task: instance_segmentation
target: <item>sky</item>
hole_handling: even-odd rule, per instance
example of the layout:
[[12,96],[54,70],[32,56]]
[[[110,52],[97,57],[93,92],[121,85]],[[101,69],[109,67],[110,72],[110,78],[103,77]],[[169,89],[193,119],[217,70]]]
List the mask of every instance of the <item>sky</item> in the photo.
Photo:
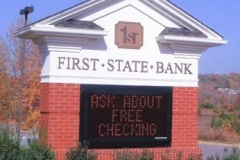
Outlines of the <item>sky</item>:
[[[173,3],[201,22],[203,23],[224,37],[228,42],[227,44],[219,47],[214,47],[209,49],[203,53],[199,61],[199,74],[228,74],[234,72],[240,73],[240,6],[240,0],[232,0],[228,2],[223,0],[198,0],[200,1],[192,0],[169,0]],[[19,11],[27,6],[32,5],[34,6],[34,12],[28,15],[32,22],[36,21],[58,12],[62,10],[66,9],[84,1],[85,0],[2,0],[0,7],[0,13],[2,13],[0,16],[1,23],[0,24],[0,37],[5,37],[7,30],[7,28],[19,18],[20,18]]]

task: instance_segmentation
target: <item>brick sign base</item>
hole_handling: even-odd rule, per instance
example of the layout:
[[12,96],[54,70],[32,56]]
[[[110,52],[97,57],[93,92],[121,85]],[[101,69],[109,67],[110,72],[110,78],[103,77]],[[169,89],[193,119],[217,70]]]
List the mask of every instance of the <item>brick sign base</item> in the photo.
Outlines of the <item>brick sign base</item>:
[[[40,135],[45,142],[49,145],[51,149],[55,152],[57,160],[65,160],[66,151],[71,147],[76,146],[79,139],[80,123],[80,96],[81,98],[80,91],[81,85],[77,84],[41,83],[41,102],[40,106],[41,110],[41,128]],[[197,155],[201,153],[201,149],[197,145],[197,125],[198,103],[198,87],[173,87],[172,117],[172,136],[171,147],[163,148],[148,148],[148,150],[154,152],[155,160],[160,160],[162,154],[167,153],[171,159],[176,159],[177,154],[181,152],[184,159],[193,154]],[[113,160],[117,149],[95,149],[99,160]],[[143,150],[142,149],[135,148],[130,150],[138,152]]]

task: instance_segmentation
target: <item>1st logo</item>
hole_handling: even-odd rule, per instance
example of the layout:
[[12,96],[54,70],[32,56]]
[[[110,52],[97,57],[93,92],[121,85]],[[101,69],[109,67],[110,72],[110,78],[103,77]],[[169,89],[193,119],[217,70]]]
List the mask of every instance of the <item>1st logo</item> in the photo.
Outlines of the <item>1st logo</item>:
[[119,22],[115,27],[115,44],[120,48],[141,49],[140,48],[143,44],[143,28],[140,23],[128,22]]
[[128,33],[128,29],[126,25],[125,27],[119,30],[123,32],[123,43],[126,43],[124,44],[129,43],[136,44],[137,37],[138,33],[134,32]]

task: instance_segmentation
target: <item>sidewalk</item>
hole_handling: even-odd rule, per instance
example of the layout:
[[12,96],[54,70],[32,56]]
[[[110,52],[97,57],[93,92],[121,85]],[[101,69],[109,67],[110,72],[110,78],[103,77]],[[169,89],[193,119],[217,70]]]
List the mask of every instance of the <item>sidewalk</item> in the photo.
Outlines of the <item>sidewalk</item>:
[[200,141],[198,141],[198,144],[202,144],[209,145],[218,146],[233,147],[239,147],[240,149],[240,144],[238,143],[229,143],[215,142]]
[[[240,149],[240,144],[232,144],[222,143],[210,142],[198,141],[198,146],[202,148],[203,160],[206,160],[207,158],[208,157],[217,155],[221,158],[225,157],[223,156],[230,153],[233,147],[239,147]],[[227,151],[229,152],[226,152]]]

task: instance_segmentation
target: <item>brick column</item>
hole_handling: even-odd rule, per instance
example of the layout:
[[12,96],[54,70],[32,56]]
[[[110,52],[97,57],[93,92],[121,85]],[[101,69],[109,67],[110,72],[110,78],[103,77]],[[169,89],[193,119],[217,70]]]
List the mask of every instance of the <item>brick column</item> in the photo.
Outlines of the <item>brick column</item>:
[[[67,149],[76,145],[79,138],[79,133],[80,91],[80,85],[76,84],[57,84],[55,83],[51,84],[41,84],[41,121],[43,128],[42,134],[45,141],[56,154],[56,160],[64,160]],[[197,146],[197,133],[198,99],[198,88],[194,87],[173,87],[172,120],[172,142],[170,147],[162,148],[148,148],[148,150],[154,152],[155,160],[161,160],[161,154],[169,155],[167,156],[172,159],[177,159],[177,154],[181,152],[184,160],[185,159],[193,154],[197,155],[201,153],[201,149]],[[115,156],[116,150],[114,149],[95,149],[98,156],[98,160],[113,160]],[[130,149],[137,152],[143,151],[139,148]]]
[[197,126],[198,110],[198,88],[190,87],[174,87],[173,90],[173,95],[172,116],[172,147],[196,147],[197,145],[197,137],[198,132],[197,130],[198,124]]
[[46,83],[42,83],[41,86],[41,99],[40,105],[41,117],[40,119],[42,128],[40,132],[40,139],[44,140],[53,151],[55,152],[57,160],[64,160],[67,149],[76,145],[79,138],[79,120],[80,98],[80,84],[68,84]]

